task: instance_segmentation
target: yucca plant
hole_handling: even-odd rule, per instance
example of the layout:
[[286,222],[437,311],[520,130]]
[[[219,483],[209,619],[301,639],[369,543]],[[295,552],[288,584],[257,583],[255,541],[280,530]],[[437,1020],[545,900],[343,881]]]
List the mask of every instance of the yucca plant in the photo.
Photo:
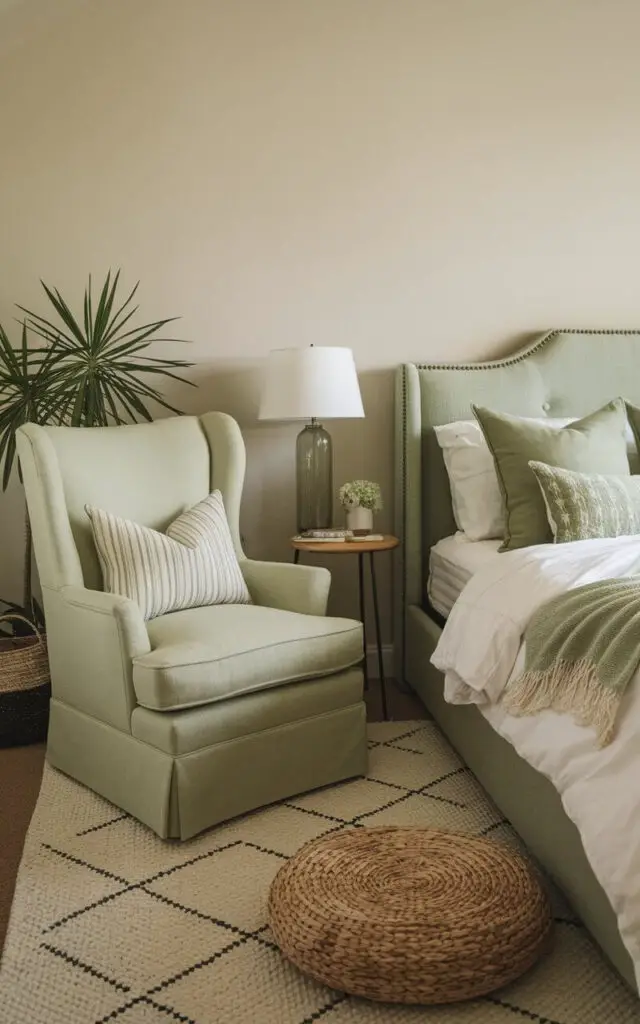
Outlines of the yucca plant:
[[[24,316],[20,346],[13,348],[4,330],[0,329],[0,460],[3,490],[7,487],[15,461],[17,428],[27,422],[85,427],[104,426],[152,419],[153,404],[178,413],[151,381],[155,378],[169,378],[187,384],[193,384],[177,372],[193,364],[184,360],[149,357],[146,353],[152,343],[183,340],[161,336],[164,327],[178,318],[167,318],[136,327],[130,325],[139,307],[134,304],[138,283],[121,303],[118,299],[119,271],[113,275],[108,273],[95,304],[91,276],[85,289],[81,316],[76,317],[58,289],[42,284],[45,294],[55,314],[53,320],[19,305]],[[23,609],[28,618],[42,617],[32,598],[31,562],[31,533],[27,517],[23,588]],[[39,339],[37,346],[29,346],[29,332]]]
[[48,389],[47,421],[78,426],[102,426],[153,419],[146,403],[151,401],[173,412],[178,412],[151,384],[140,379],[140,374],[169,377],[184,383],[191,383],[174,371],[193,365],[185,360],[152,358],[142,354],[154,342],[181,341],[181,339],[160,337],[158,332],[178,318],[173,317],[125,330],[140,307],[133,304],[139,284],[135,286],[121,305],[115,306],[120,276],[119,270],[113,278],[108,274],[94,310],[91,276],[84,294],[83,316],[76,318],[58,290],[50,288],[42,282],[43,288],[58,318],[52,322],[39,314],[19,306],[26,317],[26,327],[45,341],[60,358],[53,371],[53,380]]

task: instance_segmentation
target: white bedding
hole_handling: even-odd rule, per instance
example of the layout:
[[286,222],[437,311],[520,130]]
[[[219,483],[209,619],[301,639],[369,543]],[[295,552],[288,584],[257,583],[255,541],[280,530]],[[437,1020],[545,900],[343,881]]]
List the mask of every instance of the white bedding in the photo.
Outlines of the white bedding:
[[588,859],[617,916],[621,935],[634,963],[638,985],[640,978],[640,677],[637,673],[622,702],[616,737],[609,746],[598,750],[593,729],[576,725],[570,716],[548,711],[518,719],[506,713],[498,701],[510,677],[520,672],[524,659],[522,637],[526,625],[537,608],[557,594],[600,579],[620,578],[640,573],[640,536],[554,545],[542,545],[501,554],[472,576],[450,613],[432,661],[445,675],[445,698],[451,703],[477,703],[482,714],[528,763],[550,779],[561,796],[565,811],[578,827]]
[[452,607],[470,578],[481,568],[497,557],[501,541],[497,540],[471,541],[462,531],[438,541],[430,550],[429,571],[427,590],[431,606],[444,617],[448,617]]

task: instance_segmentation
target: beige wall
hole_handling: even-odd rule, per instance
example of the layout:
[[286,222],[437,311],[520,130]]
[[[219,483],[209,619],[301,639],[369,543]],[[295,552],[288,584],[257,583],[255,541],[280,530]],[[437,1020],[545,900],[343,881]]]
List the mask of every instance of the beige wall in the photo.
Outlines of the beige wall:
[[[39,277],[77,295],[89,270],[97,276],[120,264],[129,280],[141,279],[141,303],[148,318],[181,313],[183,336],[191,338],[198,392],[172,394],[187,409],[223,408],[240,418],[248,442],[249,473],[243,525],[249,553],[285,559],[294,522],[293,445],[296,428],[256,424],[257,370],[270,347],[312,343],[351,345],[361,372],[367,420],[334,425],[337,484],[356,475],[379,479],[392,505],[392,370],[401,360],[480,358],[504,351],[523,336],[555,326],[638,326],[640,322],[640,74],[637,52],[640,6],[635,0],[122,0],[66,0],[55,16],[51,0],[26,0],[0,16],[0,225],[2,244],[0,320],[10,324],[13,302],[37,303]],[[19,569],[19,491],[1,500],[0,593],[14,590]],[[333,604],[339,612],[356,613],[353,576],[342,568]]]

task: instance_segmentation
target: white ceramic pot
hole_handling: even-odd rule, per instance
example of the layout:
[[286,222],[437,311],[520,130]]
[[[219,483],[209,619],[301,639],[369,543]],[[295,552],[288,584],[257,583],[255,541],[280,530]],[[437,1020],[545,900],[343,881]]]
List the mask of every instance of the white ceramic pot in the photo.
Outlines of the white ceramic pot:
[[373,510],[357,506],[347,510],[346,517],[346,523],[347,529],[351,530],[355,535],[364,535],[372,532],[373,524]]

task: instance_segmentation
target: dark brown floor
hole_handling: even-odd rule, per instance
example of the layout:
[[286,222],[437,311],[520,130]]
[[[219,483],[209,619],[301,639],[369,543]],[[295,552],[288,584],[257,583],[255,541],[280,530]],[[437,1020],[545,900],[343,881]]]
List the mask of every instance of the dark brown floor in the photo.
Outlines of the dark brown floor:
[[[389,719],[398,721],[427,718],[427,713],[423,705],[417,697],[411,692],[407,693],[401,692],[394,682],[390,680],[387,684],[387,700]],[[367,706],[367,716],[369,721],[379,721],[383,720],[379,680],[373,680],[369,690],[365,692],[365,699]]]
[[[39,791],[44,759],[44,744],[0,750],[0,950],[3,945],[23,843]],[[392,682],[387,686],[389,717],[396,720],[425,718],[424,708],[414,696],[400,692]],[[378,681],[373,681],[366,697],[369,721],[377,721],[382,719],[380,688]]]
[[27,830],[39,791],[44,759],[44,743],[30,746],[0,749],[0,950],[3,945],[18,867]]

